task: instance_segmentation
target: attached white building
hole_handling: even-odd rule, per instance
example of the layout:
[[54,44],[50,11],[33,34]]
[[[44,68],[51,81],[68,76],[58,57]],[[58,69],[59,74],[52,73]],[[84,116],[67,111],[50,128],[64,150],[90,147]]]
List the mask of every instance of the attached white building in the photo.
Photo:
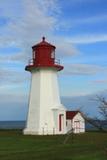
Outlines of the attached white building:
[[73,132],[74,133],[84,133],[85,131],[85,120],[81,112],[77,111],[66,111],[66,128],[68,133],[71,129]]

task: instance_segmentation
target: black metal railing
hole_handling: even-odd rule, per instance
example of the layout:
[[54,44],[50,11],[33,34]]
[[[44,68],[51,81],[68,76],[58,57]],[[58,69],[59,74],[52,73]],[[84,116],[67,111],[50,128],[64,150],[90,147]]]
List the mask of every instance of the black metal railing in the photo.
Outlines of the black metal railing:
[[[33,65],[34,64],[34,60],[36,59],[31,59],[28,61],[28,65]],[[59,65],[60,65],[60,60],[59,59],[55,59],[54,64]]]
[[30,59],[28,62],[28,65],[33,65],[34,63],[34,59]]
[[55,64],[59,65],[60,64],[60,60],[59,59],[55,59]]

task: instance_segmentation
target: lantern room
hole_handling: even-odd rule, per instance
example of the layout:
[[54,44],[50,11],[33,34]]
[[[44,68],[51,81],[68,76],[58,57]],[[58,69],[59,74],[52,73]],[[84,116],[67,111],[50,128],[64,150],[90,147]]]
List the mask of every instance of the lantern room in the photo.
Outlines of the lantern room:
[[35,68],[46,67],[51,67],[55,68],[59,71],[63,69],[63,66],[61,66],[59,61],[57,59],[56,61],[55,55],[55,51],[56,47],[53,45],[45,41],[45,37],[43,37],[41,42],[33,46],[32,47],[32,59],[28,62],[30,63],[26,66],[25,70],[31,71],[31,70]]

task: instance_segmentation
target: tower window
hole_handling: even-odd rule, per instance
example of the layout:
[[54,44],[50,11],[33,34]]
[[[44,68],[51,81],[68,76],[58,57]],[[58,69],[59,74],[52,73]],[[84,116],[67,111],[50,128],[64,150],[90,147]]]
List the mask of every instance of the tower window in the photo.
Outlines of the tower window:
[[33,59],[35,59],[35,51],[33,51]]
[[55,51],[52,51],[51,55],[51,59],[52,57],[54,60],[55,56]]

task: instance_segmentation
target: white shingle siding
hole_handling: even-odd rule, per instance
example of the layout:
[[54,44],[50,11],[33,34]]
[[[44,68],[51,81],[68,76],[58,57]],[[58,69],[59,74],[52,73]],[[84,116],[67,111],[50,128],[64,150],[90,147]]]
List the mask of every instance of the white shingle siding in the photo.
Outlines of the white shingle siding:
[[73,118],[72,120],[70,119],[68,119],[66,124],[67,130],[67,131],[71,131],[69,130],[73,129],[73,132],[76,133],[84,133],[85,131],[85,121],[82,115],[80,115],[82,114],[78,112]]

